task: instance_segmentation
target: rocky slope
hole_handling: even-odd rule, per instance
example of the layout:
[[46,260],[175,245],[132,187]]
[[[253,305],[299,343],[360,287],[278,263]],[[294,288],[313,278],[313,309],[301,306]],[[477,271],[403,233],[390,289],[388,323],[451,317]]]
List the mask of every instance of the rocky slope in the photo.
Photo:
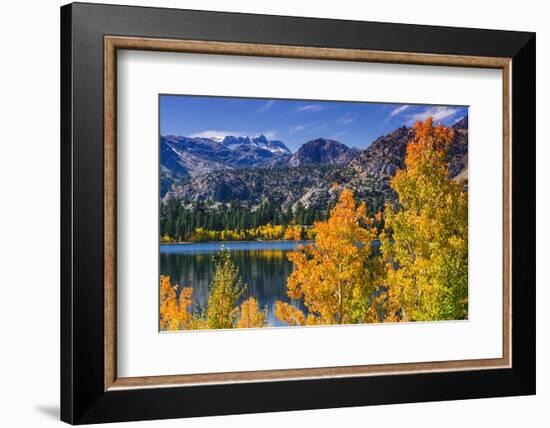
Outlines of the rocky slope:
[[449,165],[449,177],[456,178],[459,176],[467,176],[468,160],[468,117],[466,116],[465,118],[453,125],[455,132],[455,136],[453,142],[449,148],[448,157],[447,157]]
[[468,128],[468,116],[465,116],[454,124],[453,127],[455,129],[467,130]]
[[268,200],[284,210],[290,207],[295,208],[299,203],[307,208],[323,209],[335,202],[338,192],[332,191],[333,183],[349,184],[354,188],[356,195],[362,199],[379,205],[391,196],[386,181],[382,180],[377,177],[358,177],[345,165],[314,165],[308,164],[295,167],[253,168],[217,171],[207,174],[200,175],[183,184],[174,186],[164,197],[164,201],[174,197],[189,205],[195,202],[202,201],[209,205],[228,204],[253,208]]
[[[373,142],[369,147],[358,155],[355,159],[350,162],[350,166],[357,174],[362,175],[366,174],[380,176],[386,178],[392,177],[398,169],[404,168],[404,162],[407,144],[412,138],[414,133],[411,127],[400,127],[391,133],[380,137]],[[466,116],[454,125],[455,135],[448,152],[449,176],[453,178],[460,174],[467,167],[468,161],[468,133],[467,129],[468,117]]]
[[314,140],[307,142],[301,146],[297,152],[288,159],[288,164],[291,166],[295,166],[311,164],[326,164],[335,165],[344,164],[349,162],[356,156],[357,152],[343,144],[334,140],[319,138]]

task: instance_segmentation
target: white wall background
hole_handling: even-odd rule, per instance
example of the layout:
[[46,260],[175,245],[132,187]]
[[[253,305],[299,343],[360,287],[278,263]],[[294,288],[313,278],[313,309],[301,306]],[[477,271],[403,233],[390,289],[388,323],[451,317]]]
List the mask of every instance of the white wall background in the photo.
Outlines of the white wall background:
[[[58,425],[59,388],[59,7],[63,2],[56,0],[28,0],[23,2],[4,2],[0,8],[0,28],[2,44],[0,74],[0,185],[2,200],[0,212],[0,420],[3,427],[38,427]],[[548,366],[550,346],[550,317],[543,304],[550,296],[547,286],[550,280],[549,260],[550,252],[544,245],[550,238],[548,190],[550,170],[546,165],[550,152],[542,126],[550,114],[544,97],[550,96],[549,75],[550,30],[544,2],[534,0],[489,2],[468,0],[446,5],[438,0],[397,1],[385,2],[272,0],[263,2],[239,0],[165,0],[119,1],[128,4],[347,19],[537,31],[537,123],[537,177],[537,231],[537,284],[538,395],[533,397],[508,398],[325,410],[149,422],[140,423],[141,426],[232,427],[327,426],[360,426],[455,427],[484,426],[515,427],[549,420],[545,405],[550,404],[550,370]]]

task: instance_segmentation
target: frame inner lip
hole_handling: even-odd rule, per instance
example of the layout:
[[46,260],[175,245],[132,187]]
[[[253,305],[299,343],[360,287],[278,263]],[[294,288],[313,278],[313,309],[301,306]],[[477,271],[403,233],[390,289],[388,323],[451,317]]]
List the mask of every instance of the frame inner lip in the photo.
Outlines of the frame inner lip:
[[[207,41],[114,36],[104,35],[104,101],[105,185],[104,189],[105,211],[105,285],[104,318],[105,322],[104,339],[104,390],[160,387],[212,385],[217,384],[335,378],[417,373],[460,371],[477,369],[511,368],[511,243],[511,174],[510,152],[511,95],[510,90],[511,58],[437,54],[426,54],[339,48],[326,48],[302,46]],[[503,358],[497,359],[457,360],[469,363],[466,367],[454,368],[454,361],[446,361],[415,363],[317,368],[269,370],[228,373],[210,373],[198,375],[179,375],[118,378],[116,374],[116,61],[116,49],[121,49],[231,55],[259,56],[304,59],[313,59],[429,65],[503,69],[503,97],[504,189],[504,234],[503,257],[504,261],[503,310]],[[271,378],[264,376],[268,373],[278,374],[284,372],[301,372],[292,376]],[[355,370],[359,372],[339,375],[334,372],[342,370]],[[424,368],[409,369],[397,367],[417,364]],[[325,371],[331,374],[306,374],[312,371]],[[376,371],[377,366],[392,367]],[[368,373],[360,373],[362,369],[367,369]],[[205,379],[198,382],[190,379]]]

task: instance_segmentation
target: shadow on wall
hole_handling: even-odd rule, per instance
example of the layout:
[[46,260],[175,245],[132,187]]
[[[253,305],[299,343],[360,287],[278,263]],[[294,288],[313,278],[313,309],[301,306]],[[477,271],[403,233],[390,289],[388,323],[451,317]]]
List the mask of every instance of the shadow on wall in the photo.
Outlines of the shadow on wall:
[[60,418],[60,411],[59,406],[55,405],[39,405],[35,407],[39,412],[50,418],[57,420],[61,419]]

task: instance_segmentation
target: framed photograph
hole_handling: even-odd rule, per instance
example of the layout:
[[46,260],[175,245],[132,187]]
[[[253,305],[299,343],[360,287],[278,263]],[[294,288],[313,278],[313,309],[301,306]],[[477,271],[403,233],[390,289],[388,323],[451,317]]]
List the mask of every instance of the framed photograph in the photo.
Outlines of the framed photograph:
[[61,420],[75,424],[535,394],[535,35],[531,33],[75,3],[61,8],[61,153],[62,159]]

